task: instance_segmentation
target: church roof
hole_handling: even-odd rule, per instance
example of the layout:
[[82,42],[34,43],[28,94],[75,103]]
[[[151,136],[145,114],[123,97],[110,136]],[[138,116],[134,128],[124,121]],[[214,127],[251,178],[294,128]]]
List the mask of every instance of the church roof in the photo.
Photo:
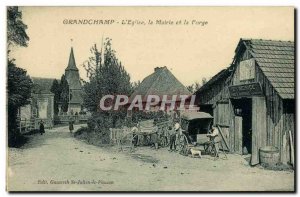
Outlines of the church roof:
[[70,99],[69,103],[74,104],[81,104],[83,103],[82,92],[83,94],[82,90],[71,90],[70,88]]
[[70,89],[81,89],[81,86],[79,72],[78,67],[77,69],[74,55],[73,47],[71,47],[71,51],[70,53],[68,65],[66,69],[65,70],[65,75],[66,79],[68,82]]
[[70,53],[68,65],[66,69],[66,71],[69,70],[73,70],[78,71],[78,68],[76,66],[75,57],[74,56],[73,47],[71,47],[71,52]]

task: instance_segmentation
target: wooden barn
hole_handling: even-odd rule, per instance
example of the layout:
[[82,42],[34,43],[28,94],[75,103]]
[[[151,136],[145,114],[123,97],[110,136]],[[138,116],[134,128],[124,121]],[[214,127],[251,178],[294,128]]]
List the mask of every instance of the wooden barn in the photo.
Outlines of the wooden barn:
[[228,68],[223,70],[216,75],[196,92],[196,102],[201,111],[207,112],[214,116],[214,123],[220,125],[226,137],[231,152],[242,154],[246,152],[251,153],[251,164],[255,165],[259,163],[259,149],[265,146],[273,146],[279,148],[280,160],[283,164],[293,163],[293,158],[295,122],[295,81],[294,42],[251,39],[241,39],[238,44],[235,51],[235,56],[232,63]]

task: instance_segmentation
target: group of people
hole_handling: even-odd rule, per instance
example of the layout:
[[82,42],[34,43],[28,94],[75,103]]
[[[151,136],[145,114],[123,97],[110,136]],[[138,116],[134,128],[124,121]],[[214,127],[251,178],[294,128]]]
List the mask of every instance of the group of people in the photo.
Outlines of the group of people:
[[178,142],[180,138],[181,135],[182,137],[182,130],[180,125],[177,121],[173,126],[167,127],[169,128],[165,131],[159,131],[158,127],[156,125],[154,128],[154,132],[147,136],[139,134],[138,135],[139,128],[139,124],[132,128],[131,131],[133,135],[132,136],[132,143],[134,147],[138,146],[139,144],[143,144],[145,145],[150,143],[153,146],[157,149],[158,149],[160,144],[161,146],[163,140],[165,144],[169,144],[170,146],[170,151],[176,151],[177,149]]
[[[185,136],[182,132],[186,130],[181,129],[181,127],[179,123],[175,123],[174,127],[175,128],[171,130],[170,141],[170,146],[169,151],[177,151],[176,146],[179,143],[181,146],[181,151],[186,151],[183,148],[187,147],[188,143],[188,140],[184,141],[183,137]],[[207,133],[208,140],[205,144],[206,147],[210,147],[214,149],[216,158],[217,157],[219,157],[219,146],[220,140],[219,135],[219,131],[216,125],[212,125],[212,126],[208,134]]]
[[[39,123],[39,131],[42,136],[45,132],[45,123],[42,119]],[[69,120],[69,129],[70,133],[72,133],[74,129],[74,122],[71,118],[71,120]]]
[[[178,123],[180,122],[175,122],[172,126],[168,127],[167,131],[158,131],[157,125],[155,130],[150,136],[150,144],[156,149],[158,149],[161,144],[161,140],[165,140],[169,147],[169,151],[171,152],[175,152],[179,151],[180,154],[183,151],[188,151],[184,149],[187,148],[189,143],[188,140],[188,133],[186,136],[185,130],[180,127],[182,126]],[[207,143],[204,145],[207,147],[213,147],[213,148],[215,152],[215,156],[218,157],[219,149],[219,132],[218,128],[214,125],[212,125],[211,129],[207,135],[208,139]],[[140,142],[145,139],[145,135],[144,138],[139,134],[138,133],[139,129],[138,128],[138,123],[137,126],[133,127],[131,131],[132,131],[133,135],[132,136],[132,143],[133,147],[135,147],[142,143]]]

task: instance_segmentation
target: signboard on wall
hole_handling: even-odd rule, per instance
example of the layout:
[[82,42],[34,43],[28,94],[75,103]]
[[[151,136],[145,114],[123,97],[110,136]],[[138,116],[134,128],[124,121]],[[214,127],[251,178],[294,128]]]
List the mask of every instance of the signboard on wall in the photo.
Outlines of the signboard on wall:
[[255,77],[255,62],[253,58],[252,59],[241,61],[239,67],[240,79],[238,80],[247,80],[254,79]]
[[251,83],[249,84],[237,85],[233,86],[229,86],[229,93],[231,98],[245,97],[258,96],[263,95],[262,89],[259,83]]

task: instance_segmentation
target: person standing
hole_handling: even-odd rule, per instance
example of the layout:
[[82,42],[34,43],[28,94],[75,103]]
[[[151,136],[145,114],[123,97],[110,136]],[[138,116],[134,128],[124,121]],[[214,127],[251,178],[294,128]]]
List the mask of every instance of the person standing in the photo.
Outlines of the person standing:
[[158,127],[156,126],[155,125],[154,132],[151,136],[151,140],[156,150],[158,150],[159,146],[158,148]]
[[131,130],[132,134],[132,143],[133,147],[137,147],[138,143],[138,135],[137,134],[138,130],[138,126],[134,126]]
[[73,121],[71,119],[69,122],[69,127],[70,133],[72,133],[74,129]]
[[45,133],[44,123],[42,119],[40,122],[40,125],[39,130],[41,135],[43,135],[43,133]]
[[219,135],[219,131],[216,125],[213,125],[211,129],[211,132],[208,134],[207,135],[210,139],[210,143],[212,143],[215,148],[216,153],[215,154],[216,157],[219,157],[219,147],[218,142],[219,144],[220,140],[218,137]]
[[170,129],[170,150],[168,151],[173,151],[173,147],[176,152],[176,135],[178,131],[180,128],[180,127],[179,123],[175,123],[174,128],[173,127],[171,131]]

